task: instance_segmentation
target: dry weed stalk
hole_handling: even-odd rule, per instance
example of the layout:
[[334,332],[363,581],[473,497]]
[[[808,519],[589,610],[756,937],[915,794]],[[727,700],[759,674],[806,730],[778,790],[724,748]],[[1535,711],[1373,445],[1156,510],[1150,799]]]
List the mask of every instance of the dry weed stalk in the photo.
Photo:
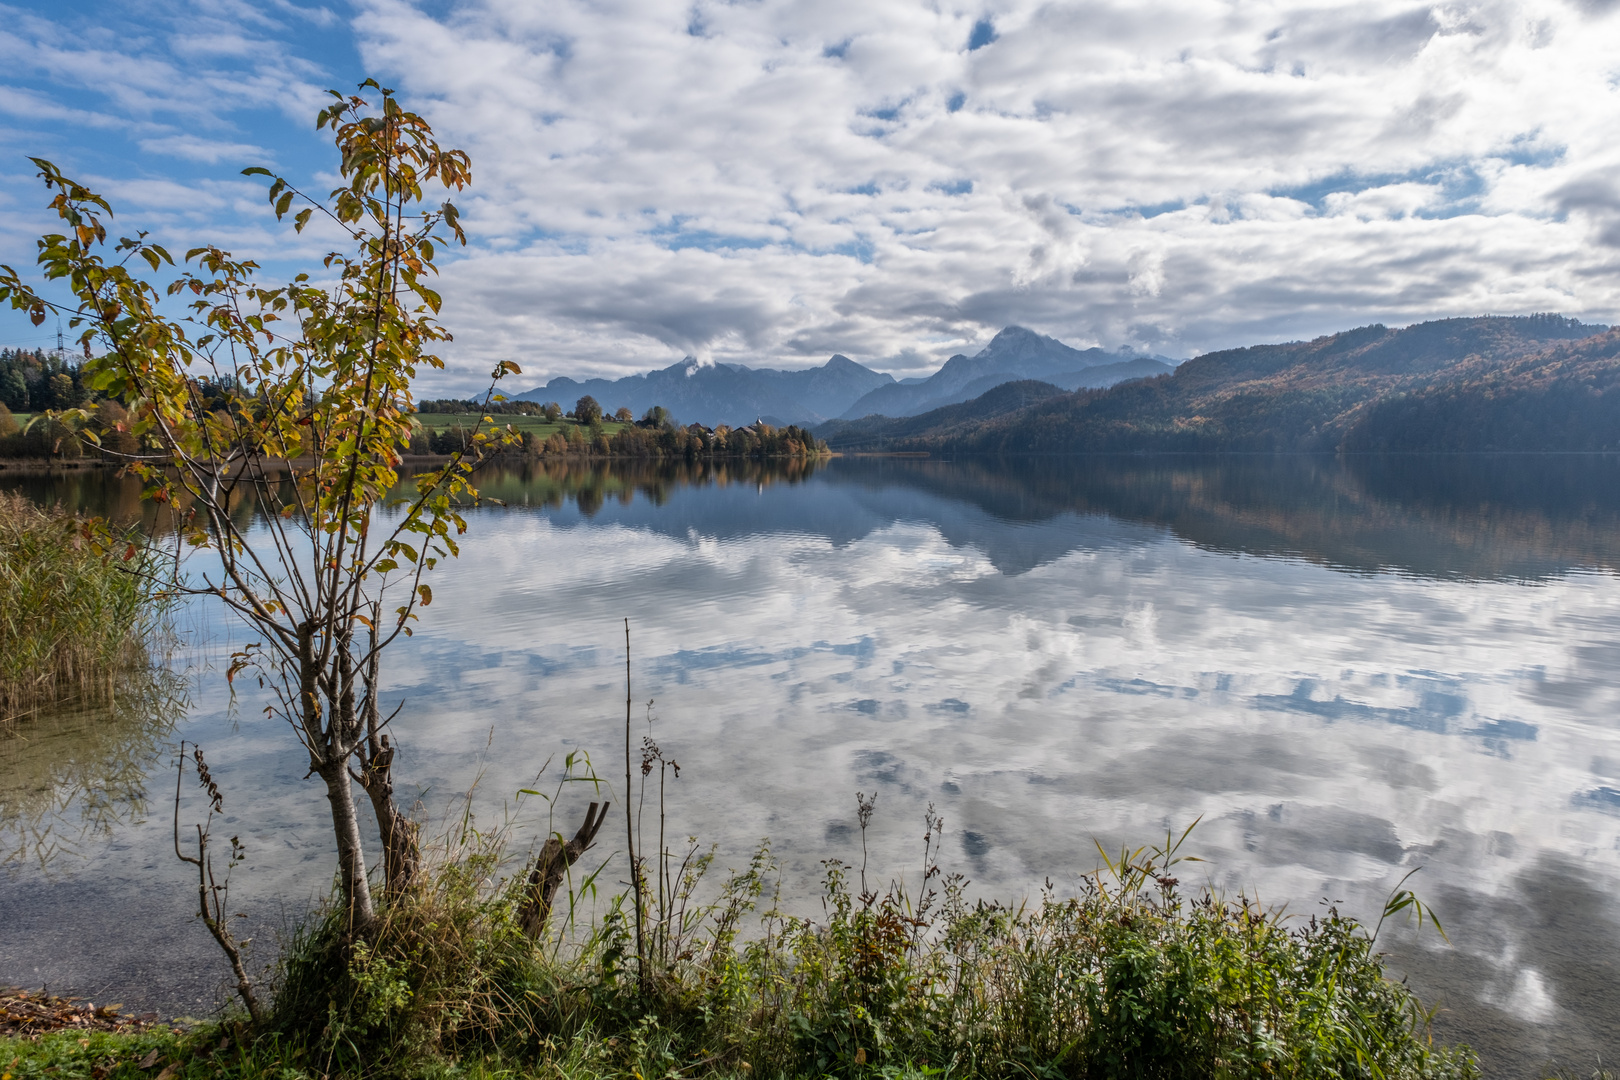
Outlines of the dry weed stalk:
[[[228,907],[230,871],[244,860],[245,850],[237,836],[230,837],[231,853],[223,879],[216,875],[210,850],[211,828],[215,815],[223,811],[222,794],[207,765],[201,747],[191,743],[198,781],[207,796],[208,806],[204,822],[195,826],[197,855],[187,855],[181,848],[179,818],[186,742],[182,741],[178,760],[173,822],[174,851],[180,860],[195,867],[198,874],[198,915],[230,961],[237,989],[256,1029],[263,1026],[265,1014],[245,965],[243,951],[252,939],[237,939],[230,928]],[[233,917],[246,918],[237,912]]]

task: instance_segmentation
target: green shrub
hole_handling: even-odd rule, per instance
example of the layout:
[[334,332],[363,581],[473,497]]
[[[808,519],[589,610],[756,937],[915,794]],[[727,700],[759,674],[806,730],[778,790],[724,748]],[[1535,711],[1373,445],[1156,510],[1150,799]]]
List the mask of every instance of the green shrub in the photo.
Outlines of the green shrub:
[[896,885],[883,894],[853,893],[842,863],[826,862],[824,922],[764,912],[755,934],[742,936],[743,918],[763,897],[774,867],[766,849],[701,907],[693,899],[709,861],[694,850],[643,912],[647,971],[642,978],[636,957],[633,900],[619,895],[583,938],[530,942],[512,917],[521,890],[489,849],[444,862],[421,891],[393,902],[370,939],[351,943],[332,915],[295,943],[284,962],[276,1005],[276,1038],[320,1059],[331,1075],[402,1075],[461,1060],[520,1075],[657,1077],[712,1076],[1042,1080],[1061,1078],[1473,1078],[1479,1073],[1467,1051],[1432,1047],[1425,1014],[1406,986],[1386,980],[1373,938],[1361,924],[1334,911],[1302,922],[1202,889],[1184,895],[1172,873],[1176,844],[1112,858],[1073,898],[1050,895],[1017,907],[968,900],[960,877],[942,877],[930,862],[920,897]]
[[440,848],[432,870],[409,895],[381,906],[378,919],[363,941],[350,935],[341,906],[330,907],[295,935],[284,952],[273,984],[274,1002],[268,1027],[289,1045],[307,1045],[341,1072],[365,1073],[444,1055],[469,1042],[492,1047],[501,1042],[505,1025],[522,1012],[512,993],[529,979],[540,955],[515,924],[513,884],[495,878],[500,862],[494,846],[475,833],[464,834],[452,857]]

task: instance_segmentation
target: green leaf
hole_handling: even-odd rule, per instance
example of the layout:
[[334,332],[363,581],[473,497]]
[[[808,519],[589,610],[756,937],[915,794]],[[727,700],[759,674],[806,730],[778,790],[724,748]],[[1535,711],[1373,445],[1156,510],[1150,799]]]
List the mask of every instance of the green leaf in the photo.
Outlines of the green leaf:
[[257,175],[270,176],[274,175],[271,171],[263,167],[259,167],[255,166],[242,170],[240,175],[249,176]]

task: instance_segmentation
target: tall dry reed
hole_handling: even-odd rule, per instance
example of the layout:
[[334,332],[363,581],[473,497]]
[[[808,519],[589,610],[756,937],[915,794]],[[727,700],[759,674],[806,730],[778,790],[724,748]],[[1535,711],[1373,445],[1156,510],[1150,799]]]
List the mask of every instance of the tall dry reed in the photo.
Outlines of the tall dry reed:
[[18,495],[0,491],[0,727],[55,705],[109,703],[115,696],[124,677],[147,664],[147,638],[160,612],[142,574],[148,557],[146,546],[134,536],[112,543],[91,533],[85,520],[60,509],[45,509]]

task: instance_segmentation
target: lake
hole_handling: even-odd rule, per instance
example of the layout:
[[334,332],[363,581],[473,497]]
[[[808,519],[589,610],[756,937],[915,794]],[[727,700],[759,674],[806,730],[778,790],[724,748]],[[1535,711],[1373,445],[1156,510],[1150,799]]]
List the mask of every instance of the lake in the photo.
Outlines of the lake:
[[[1443,920],[1450,941],[1400,924],[1383,930],[1393,969],[1439,1007],[1437,1034],[1475,1045],[1492,1076],[1529,1077],[1552,1065],[1587,1072],[1620,1050],[1620,459],[1602,456],[1349,458],[1160,456],[993,462],[847,458],[796,469],[542,466],[489,473],[481,486],[506,504],[473,510],[461,558],[436,572],[420,632],[391,651],[386,668],[403,756],[397,769],[437,828],[469,792],[481,823],[500,822],[520,789],[553,784],[563,755],[583,750],[603,775],[623,774],[625,618],[630,620],[636,723],[683,765],[670,797],[671,832],[718,845],[721,866],[738,866],[769,836],[789,905],[812,913],[823,858],[861,859],[855,792],[878,792],[868,874],[917,877],[927,805],[946,819],[946,867],[967,873],[977,896],[1012,898],[1073,884],[1098,865],[1097,848],[1150,843],[1199,821],[1186,845],[1205,860],[1180,876],[1311,915],[1326,901],[1372,921],[1402,875]],[[249,849],[232,897],[266,944],[323,892],[334,864],[319,781],[305,780],[291,730],[262,719],[255,689],[226,690],[225,656],[252,638],[206,603],[180,611],[171,665],[182,677],[110,716],[47,716],[0,743],[0,837],[9,870],[0,886],[0,979],[195,1015],[212,1008],[228,972],[188,910],[195,890],[170,848],[174,744],[201,742],[225,792],[228,826]],[[135,488],[98,473],[0,475],[35,498],[135,517]],[[532,798],[514,812],[529,837],[546,829],[545,810]],[[557,824],[571,831],[588,796],[567,794]],[[613,853],[623,819],[610,816],[597,856]]]

